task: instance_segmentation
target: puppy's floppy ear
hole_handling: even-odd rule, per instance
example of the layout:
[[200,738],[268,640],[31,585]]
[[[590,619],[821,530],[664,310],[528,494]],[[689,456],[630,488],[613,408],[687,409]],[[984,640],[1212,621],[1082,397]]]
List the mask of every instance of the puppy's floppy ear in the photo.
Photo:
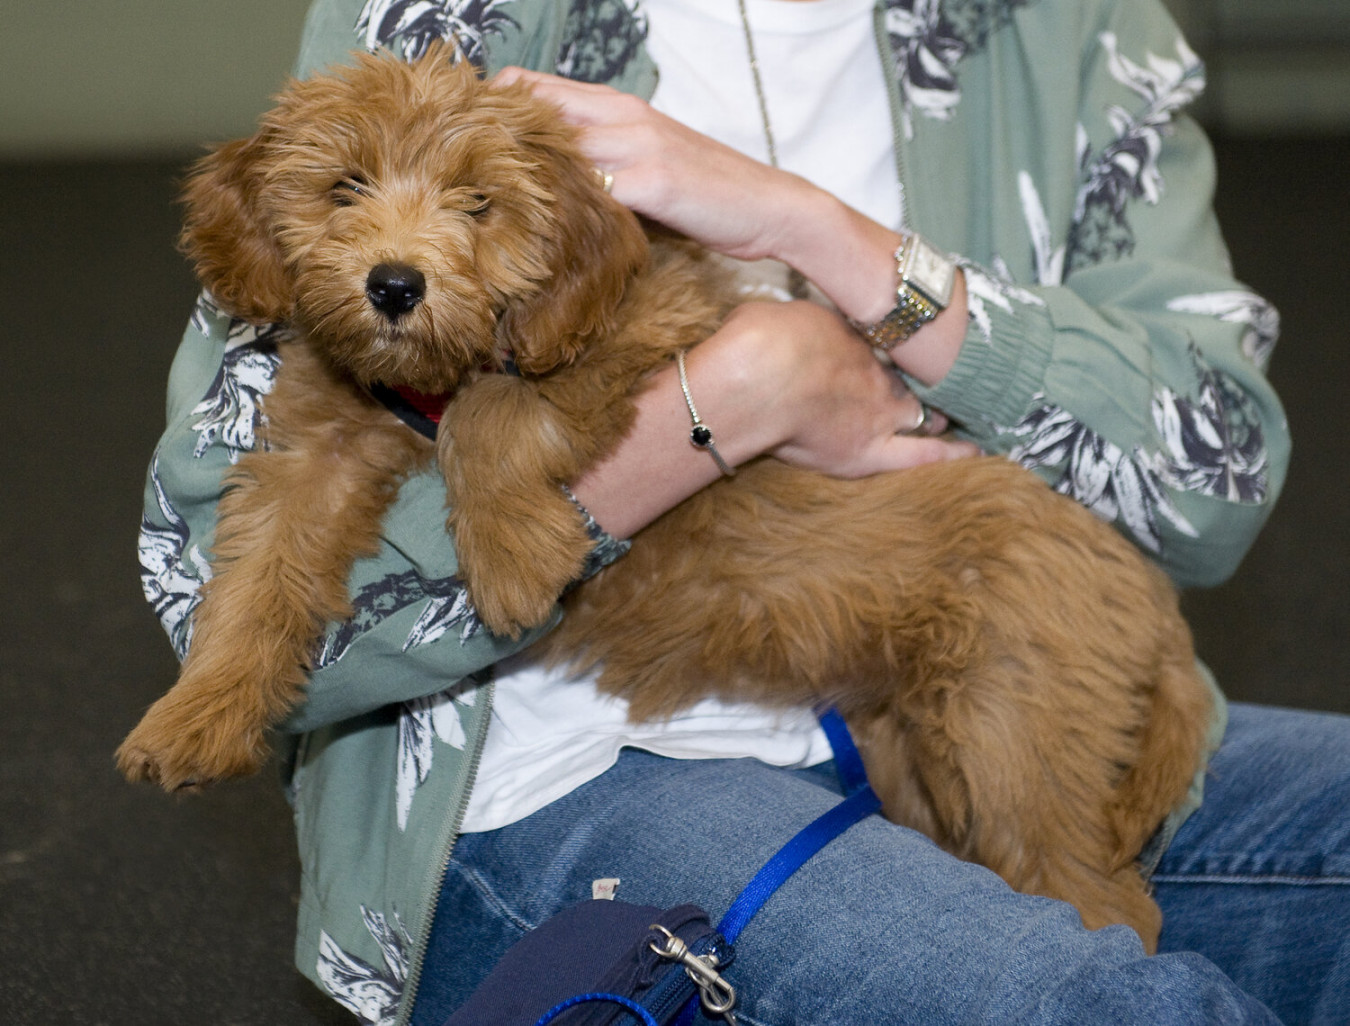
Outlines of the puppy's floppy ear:
[[179,247],[193,260],[199,279],[224,311],[248,321],[264,324],[287,320],[291,315],[293,290],[279,249],[261,209],[259,192],[269,132],[265,129],[254,136],[221,145],[193,166],[181,196],[187,211]]
[[516,365],[524,374],[541,374],[572,361],[592,337],[612,330],[613,319],[630,278],[647,263],[648,241],[635,215],[603,191],[594,170],[577,153],[545,146],[540,170],[551,178],[546,187],[553,193],[556,228],[540,242],[552,276],[534,296],[508,307],[499,319],[499,341],[514,353]]

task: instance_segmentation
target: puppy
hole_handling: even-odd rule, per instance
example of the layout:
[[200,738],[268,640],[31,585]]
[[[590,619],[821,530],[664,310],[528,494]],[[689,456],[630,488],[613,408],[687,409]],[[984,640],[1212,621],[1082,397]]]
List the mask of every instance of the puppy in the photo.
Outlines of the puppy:
[[[352,561],[375,550],[381,517],[407,473],[435,459],[448,482],[449,528],[474,606],[490,630],[513,635],[546,619],[559,594],[580,575],[590,543],[563,486],[613,449],[629,428],[643,376],[712,333],[734,303],[730,282],[692,245],[644,233],[636,218],[605,194],[557,113],[518,88],[491,87],[438,49],[413,65],[370,55],[333,74],[291,84],[253,137],[222,146],[198,165],[186,189],[185,248],[219,306],[237,317],[292,329],[267,409],[266,445],[239,461],[221,501],[212,575],[196,612],[193,644],[176,686],[151,708],[117,753],[124,773],[172,789],[254,771],[266,755],[265,733],[301,698],[308,658],[323,625],[348,613],[345,582]],[[851,723],[887,817],[926,833],[949,851],[992,868],[1017,889],[1072,901],[1089,927],[1126,922],[1153,948],[1161,921],[1133,859],[1184,793],[1198,764],[1211,707],[1170,582],[1115,531],[1007,460],[983,458],[853,481],[832,480],[764,458],[706,489],[638,534],[630,554],[568,594],[563,625],[541,643],[545,657],[600,671],[600,687],[629,699],[634,717],[664,716],[709,695],[781,705],[834,703]],[[393,385],[448,399],[435,446],[399,422],[371,392]]]

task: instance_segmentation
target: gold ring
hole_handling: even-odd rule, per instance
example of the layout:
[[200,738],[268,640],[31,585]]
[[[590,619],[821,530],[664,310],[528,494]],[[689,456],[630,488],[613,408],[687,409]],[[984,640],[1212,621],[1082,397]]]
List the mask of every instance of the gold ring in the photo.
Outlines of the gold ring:
[[593,170],[600,186],[605,193],[611,193],[614,178],[612,174],[603,170],[596,166]]

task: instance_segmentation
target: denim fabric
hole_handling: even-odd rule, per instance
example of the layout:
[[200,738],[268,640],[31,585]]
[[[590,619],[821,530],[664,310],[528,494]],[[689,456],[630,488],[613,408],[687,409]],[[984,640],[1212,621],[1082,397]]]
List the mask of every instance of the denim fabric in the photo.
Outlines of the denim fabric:
[[[1181,830],[1159,868],[1159,895],[1169,920],[1163,939],[1168,953],[1146,958],[1134,932],[1120,926],[1089,933],[1066,904],[1013,892],[990,872],[947,856],[922,836],[873,817],[834,842],[784,885],[745,930],[731,977],[742,993],[737,1017],[744,1026],[856,1026],[863,1023],[1131,1024],[1270,1023],[1278,1020],[1257,999],[1283,1007],[1290,1023],[1345,1024],[1350,1006],[1350,888],[1346,888],[1347,813],[1350,803],[1350,719],[1237,706],[1207,786],[1205,807]],[[827,770],[780,771],[749,760],[677,761],[628,750],[612,770],[518,824],[460,838],[444,882],[414,1020],[418,1026],[438,1025],[521,934],[570,903],[590,898],[593,879],[618,877],[620,899],[662,906],[696,902],[718,918],[756,869],[801,826],[840,798]]]
[[1258,994],[1289,1023],[1350,1024],[1350,719],[1234,704],[1225,741],[1210,766],[1204,805],[1181,829],[1152,878],[1165,919],[1161,948],[1202,950],[1248,992]]

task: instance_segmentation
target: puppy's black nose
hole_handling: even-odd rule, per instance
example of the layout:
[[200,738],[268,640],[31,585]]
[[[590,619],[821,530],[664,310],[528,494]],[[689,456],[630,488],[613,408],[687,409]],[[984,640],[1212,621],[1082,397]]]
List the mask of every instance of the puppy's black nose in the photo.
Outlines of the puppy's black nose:
[[416,307],[425,296],[425,279],[422,273],[406,264],[381,263],[372,269],[367,278],[365,292],[370,303],[390,320],[394,320]]

